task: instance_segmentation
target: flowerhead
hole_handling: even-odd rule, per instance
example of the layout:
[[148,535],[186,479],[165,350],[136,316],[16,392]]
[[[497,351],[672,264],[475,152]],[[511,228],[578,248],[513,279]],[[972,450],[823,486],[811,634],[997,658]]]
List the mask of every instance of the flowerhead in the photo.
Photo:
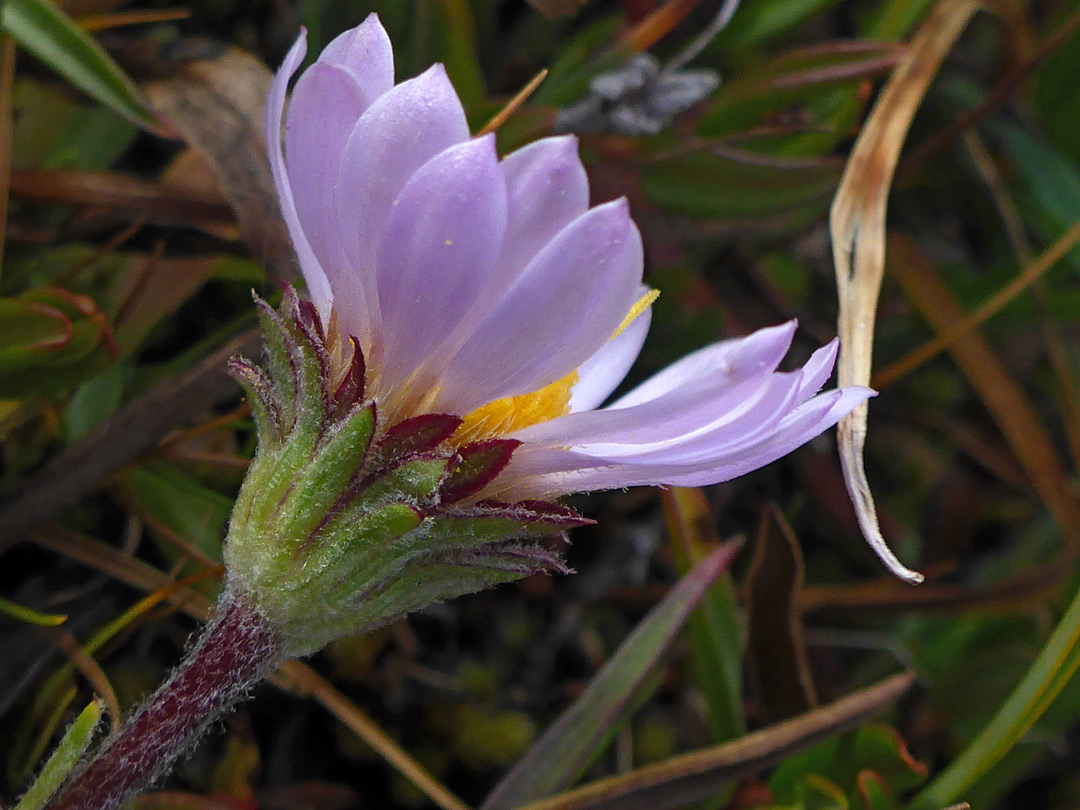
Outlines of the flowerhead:
[[[601,408],[628,372],[648,332],[653,294],[642,284],[643,246],[624,199],[590,206],[588,181],[573,136],[546,138],[499,158],[492,135],[471,138],[463,108],[441,65],[395,85],[392,46],[376,15],[335,39],[297,81],[286,109],[287,85],[306,53],[302,33],[273,83],[266,113],[270,159],[281,206],[312,303],[288,295],[282,316],[262,308],[270,347],[270,372],[238,364],[260,421],[260,451],[238,506],[230,541],[230,570],[249,591],[311,596],[310,580],[331,571],[321,592],[334,594],[323,623],[366,627],[426,602],[560,564],[549,551],[520,542],[523,536],[560,531],[582,519],[552,501],[567,493],[650,484],[701,485],[728,480],[769,463],[821,433],[873,393],[858,387],[819,393],[833,369],[837,342],[819,349],[800,370],[777,372],[796,329],[792,322],[702,348]],[[355,608],[376,595],[388,604],[356,621],[342,619],[344,601]],[[269,597],[264,610],[286,614],[287,610]]]

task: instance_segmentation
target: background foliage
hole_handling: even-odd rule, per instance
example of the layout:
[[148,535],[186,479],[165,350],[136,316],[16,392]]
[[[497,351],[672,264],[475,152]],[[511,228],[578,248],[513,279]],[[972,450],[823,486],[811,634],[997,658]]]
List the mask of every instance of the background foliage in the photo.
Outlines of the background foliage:
[[[867,462],[887,539],[929,582],[915,589],[886,577],[859,535],[829,436],[752,476],[707,490],[637,490],[580,498],[597,527],[576,531],[567,553],[577,576],[533,580],[434,608],[370,637],[341,642],[305,665],[291,664],[139,807],[152,808],[418,806],[513,808],[546,798],[545,807],[592,807],[618,795],[622,807],[900,808],[975,739],[1033,663],[1078,584],[1077,464],[1080,460],[1080,92],[1080,14],[1069,0],[995,0],[972,18],[919,107],[890,195],[887,273],[879,311]],[[714,0],[535,0],[360,0],[155,2],[4,0],[0,93],[0,198],[7,202],[0,282],[0,645],[0,797],[19,796],[74,718],[84,713],[65,745],[85,745],[88,704],[100,697],[111,720],[161,679],[216,592],[224,524],[254,444],[248,413],[222,362],[241,347],[253,354],[251,288],[272,297],[294,272],[263,158],[261,106],[270,73],[303,23],[313,52],[376,9],[392,35],[402,78],[443,60],[477,131],[543,67],[547,79],[497,130],[504,153],[565,124],[558,112],[583,100],[596,76],[620,70],[641,50],[671,66],[724,9]],[[650,339],[631,383],[703,343],[798,316],[797,361],[835,334],[836,294],[827,224],[829,205],[862,122],[933,4],[930,0],[746,0],[688,68],[714,70],[720,84],[651,133],[613,126],[609,106],[580,141],[597,201],[626,194],[646,239],[648,283],[661,290]],[[1031,716],[1034,727],[981,762],[978,782],[958,795],[934,789],[913,801],[970,801],[974,807],[1074,807],[1080,798],[1075,740],[1080,711],[1071,644],[1063,647]],[[729,570],[707,588],[734,548],[727,547],[661,602],[675,580],[727,537],[748,537]],[[902,668],[918,677],[877,689],[867,687]],[[975,311],[978,330],[953,328]],[[935,353],[912,354],[941,334]]]

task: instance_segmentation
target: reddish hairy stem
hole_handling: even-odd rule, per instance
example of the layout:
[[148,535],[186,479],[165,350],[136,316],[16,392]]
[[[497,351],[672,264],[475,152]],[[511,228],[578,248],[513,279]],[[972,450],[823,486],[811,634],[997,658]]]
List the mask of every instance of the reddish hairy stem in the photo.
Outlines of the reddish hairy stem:
[[177,758],[191,749],[208,726],[231,708],[256,683],[266,677],[277,658],[278,636],[240,593],[227,592],[219,605],[215,616],[184,661],[148,701],[130,717],[119,733],[106,741],[86,766],[68,783],[52,806],[53,810],[104,810],[114,807],[149,786],[158,777],[164,774]]

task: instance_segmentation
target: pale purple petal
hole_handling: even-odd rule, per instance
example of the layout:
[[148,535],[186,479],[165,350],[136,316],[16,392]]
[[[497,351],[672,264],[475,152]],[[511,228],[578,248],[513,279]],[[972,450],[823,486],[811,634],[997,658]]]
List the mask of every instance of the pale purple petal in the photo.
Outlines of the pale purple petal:
[[595,458],[580,450],[536,447],[519,450],[503,474],[506,488],[516,497],[553,497],[570,492],[589,491],[647,485],[702,486],[729,480],[759,468],[787,454],[834,425],[845,415],[875,393],[870,389],[855,386],[820,395],[791,413],[764,439],[741,451],[692,464],[639,462],[626,458],[612,460]]
[[339,166],[345,145],[357,121],[368,105],[368,100],[351,74],[340,68],[320,61],[306,70],[296,84],[290,100],[285,129],[285,157],[298,216],[313,251],[323,267],[329,268],[333,286],[337,286],[335,269],[344,269],[345,261],[341,248],[333,202],[339,180]]
[[750,448],[708,464],[702,464],[698,470],[665,478],[660,483],[684,486],[699,486],[729,480],[766,465],[786,455],[833,426],[846,414],[876,394],[872,389],[853,386],[819,395],[792,413],[768,439]]
[[382,372],[386,386],[406,378],[424,363],[440,363],[443,354],[451,349],[488,285],[503,243],[506,226],[506,201],[505,186],[494,149],[493,134],[450,147],[428,161],[410,179],[393,205],[376,264],[376,271],[383,332]]
[[292,93],[285,129],[285,153],[298,215],[312,249],[334,284],[336,276],[351,270],[342,250],[335,205],[339,188],[339,170],[345,146],[360,117],[373,101],[393,87],[393,54],[389,39],[376,14],[371,14],[361,25],[338,36],[321,54],[318,61],[301,76]]
[[[688,420],[670,420],[660,426],[643,442],[579,442],[576,447],[587,454],[609,460],[627,459],[660,463],[688,463],[730,452],[757,441],[760,436],[769,432],[798,405],[797,398],[802,374],[797,372],[792,374],[772,374],[758,391],[736,403],[734,407],[718,412],[704,424]],[[642,429],[637,436],[648,435]]]
[[771,365],[770,371],[775,368],[789,348],[798,323],[794,320],[777,326],[761,329],[746,337],[727,340],[703,348],[686,356],[658,373],[612,404],[610,408],[623,408],[646,402],[674,389],[694,384],[718,374],[735,378],[748,376]]
[[598,407],[610,395],[626,376],[640,352],[645,340],[651,321],[651,308],[647,308],[619,334],[610,340],[578,368],[579,379],[571,391],[570,409],[571,413],[591,410]]
[[337,66],[349,72],[355,80],[366,100],[365,106],[394,86],[394,58],[391,42],[376,13],[371,13],[360,25],[341,34],[329,43],[320,55],[318,62]]
[[266,106],[266,134],[270,166],[279,200],[280,209],[294,246],[299,264],[311,297],[324,320],[328,319],[333,300],[333,296],[328,278],[317,260],[298,217],[292,187],[282,148],[282,120],[289,80],[303,60],[306,52],[306,30],[301,29],[299,36],[289,51],[271,84]]
[[832,373],[840,346],[839,338],[835,338],[832,342],[814,352],[802,369],[804,375],[803,382],[800,392],[800,401],[805,401],[819,392]]
[[455,412],[467,412],[486,402],[537,390],[575,370],[608,340],[637,299],[644,265],[640,235],[629,216],[627,201],[619,200],[591,209],[561,231],[528,265],[514,286],[496,303],[456,356],[446,374],[446,386],[439,405]]
[[660,372],[602,411],[574,413],[517,431],[513,437],[526,441],[565,446],[594,442],[642,443],[657,435],[682,435],[705,427],[757,397],[789,348],[793,324],[759,330],[746,338],[724,341],[698,351]]
[[541,139],[509,154],[500,163],[506,180],[509,208],[507,237],[499,263],[500,271],[509,285],[541,249],[564,228],[587,211],[589,202],[588,179],[577,152],[577,140],[573,135]]
[[378,97],[360,117],[347,142],[340,168],[336,205],[337,221],[347,265],[333,280],[344,325],[349,326],[348,317],[354,302],[364,300],[377,313],[377,290],[372,270],[394,203],[412,175],[433,157],[449,147],[467,140],[469,135],[467,123],[460,102],[441,65],[436,65],[419,76],[397,85]]

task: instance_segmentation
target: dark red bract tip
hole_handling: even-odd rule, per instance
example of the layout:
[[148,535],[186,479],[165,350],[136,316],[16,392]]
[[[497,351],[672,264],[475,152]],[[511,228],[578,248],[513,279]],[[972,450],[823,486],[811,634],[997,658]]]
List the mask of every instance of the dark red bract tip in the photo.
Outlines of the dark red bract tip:
[[467,445],[459,449],[455,458],[451,463],[448,476],[439,489],[442,503],[454,503],[478,492],[495,478],[507,465],[514,451],[521,445],[520,441],[512,439],[494,439]]
[[443,442],[450,438],[463,421],[460,417],[449,414],[425,414],[407,419],[391,427],[379,445],[379,450],[383,457],[387,459],[422,453],[435,449]]

